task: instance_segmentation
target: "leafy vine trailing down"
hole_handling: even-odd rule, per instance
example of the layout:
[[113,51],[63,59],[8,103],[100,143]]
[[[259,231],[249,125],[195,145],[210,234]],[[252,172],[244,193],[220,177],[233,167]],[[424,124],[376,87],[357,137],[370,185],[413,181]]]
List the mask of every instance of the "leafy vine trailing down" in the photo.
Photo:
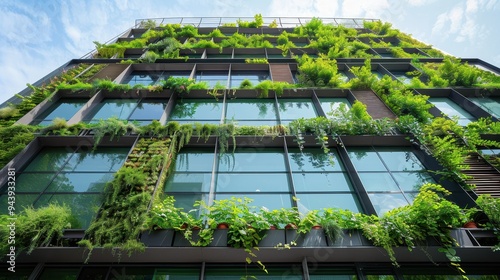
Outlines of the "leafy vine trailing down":
[[[124,166],[118,170],[112,181],[107,184],[104,190],[104,201],[97,216],[92,222],[86,232],[85,238],[79,242],[79,245],[87,247],[90,251],[87,257],[88,261],[94,247],[114,248],[118,248],[129,252],[129,256],[134,251],[144,249],[144,245],[137,240],[142,228],[142,224],[146,218],[148,208],[155,194],[156,185],[163,183],[167,175],[172,157],[175,157],[176,145],[183,145],[176,141],[175,136],[171,139],[141,138],[128,157]],[[122,251],[118,251],[119,256]]]

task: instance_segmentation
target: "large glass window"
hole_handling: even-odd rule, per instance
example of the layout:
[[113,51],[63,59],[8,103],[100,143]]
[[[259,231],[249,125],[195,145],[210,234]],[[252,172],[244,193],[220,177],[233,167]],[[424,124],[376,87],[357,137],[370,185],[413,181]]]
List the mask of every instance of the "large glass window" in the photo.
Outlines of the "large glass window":
[[32,123],[34,125],[38,124],[43,125],[50,125],[55,118],[60,118],[68,120],[77,112],[83,107],[83,105],[87,103],[87,99],[61,99],[51,106],[45,111],[34,119]]
[[302,271],[299,265],[292,267],[273,267],[269,265],[267,267],[267,273],[261,269],[256,267],[207,267],[205,273],[205,280],[229,280],[250,279],[269,280],[298,279],[302,279]]
[[90,116],[85,118],[88,122],[95,123],[100,121],[98,120],[105,120],[109,118],[117,118],[123,120],[135,121],[141,124],[147,124],[152,122],[152,120],[159,120],[164,112],[167,102],[167,100],[157,99],[141,99],[143,100],[135,99],[105,99],[94,109]]
[[274,99],[235,99],[233,100],[228,100],[227,103],[226,122],[235,121],[240,125],[277,125],[277,116]]
[[185,149],[178,153],[175,167],[175,171],[168,179],[165,185],[164,193],[175,196],[176,202],[176,206],[182,208],[187,211],[192,209],[194,202],[198,200],[205,200],[206,196],[209,195],[212,178],[213,165],[215,156],[213,150],[199,149]]
[[[106,183],[113,179],[113,175],[123,164],[130,148],[99,148],[95,151],[67,147],[63,148],[56,148],[48,147],[41,150],[21,172],[17,174],[16,183],[16,209],[20,210],[31,205],[41,207],[51,203],[65,204],[71,208],[73,214],[79,222],[82,228],[86,228],[100,205],[102,192]],[[1,211],[7,211],[6,186],[0,195]]]
[[189,78],[191,71],[133,71],[128,77],[123,80],[122,84],[128,84],[134,86],[138,84],[146,86],[156,84],[162,80],[166,80],[170,77],[180,77]]
[[286,99],[280,98],[282,99],[278,99],[278,108],[281,124],[287,124],[294,120],[301,118],[312,118],[317,116],[317,112],[311,99]]
[[289,158],[295,190],[297,194],[299,211],[306,213],[311,210],[334,207],[335,208],[348,209],[355,212],[361,212],[358,199],[345,169],[336,152],[325,153],[317,148],[309,151],[294,149],[289,150]]
[[470,121],[474,121],[476,119],[472,115],[459,106],[454,102],[448,98],[444,97],[443,98],[439,97],[432,97],[428,100],[433,104],[444,114],[451,118],[458,118],[458,124],[463,126],[467,125]]
[[196,82],[207,82],[209,86],[209,88],[213,88],[217,85],[227,87],[228,77],[228,71],[197,71],[196,74],[195,78]]
[[435,182],[430,175],[426,172],[425,168],[415,155],[408,148],[380,147],[350,147],[347,149],[350,158],[376,211],[380,215],[394,208],[411,203],[422,185],[428,182]]
[[477,98],[468,98],[474,103],[479,106],[492,115],[498,118],[500,118],[500,97],[481,97]]
[[244,80],[249,80],[252,84],[254,86],[265,80],[269,80],[270,76],[268,71],[232,71],[231,74],[230,88],[239,88],[241,84]]
[[243,196],[248,197],[254,200],[253,204],[257,206],[263,206],[269,209],[274,209],[283,207],[287,208],[292,206],[290,189],[287,175],[284,154],[282,149],[271,149],[259,150],[256,148],[247,148],[245,149],[238,149],[232,154],[225,154],[218,157],[218,171],[216,180],[215,195],[215,199],[226,199],[232,196]]
[[175,106],[170,116],[169,120],[173,121],[177,121],[182,123],[189,122],[212,123],[220,123],[222,112],[223,105],[222,101],[218,101],[214,99],[184,99],[178,101]]

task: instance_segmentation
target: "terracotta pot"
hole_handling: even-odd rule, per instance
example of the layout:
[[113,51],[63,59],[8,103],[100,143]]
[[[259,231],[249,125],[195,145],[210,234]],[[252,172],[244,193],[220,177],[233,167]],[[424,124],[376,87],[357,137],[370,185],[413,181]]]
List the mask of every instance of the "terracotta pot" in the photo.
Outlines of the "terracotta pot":
[[220,223],[217,225],[217,229],[227,229],[229,228],[229,224],[225,223]]
[[297,229],[297,226],[295,224],[291,223],[289,225],[288,223],[285,227],[285,229]]
[[272,225],[270,226],[270,230],[275,230],[278,228],[276,226]]
[[463,228],[478,228],[478,227],[477,223],[473,221],[468,221],[470,222],[466,222],[463,226]]
[[313,229],[320,229],[323,227],[320,225],[316,225],[311,228]]

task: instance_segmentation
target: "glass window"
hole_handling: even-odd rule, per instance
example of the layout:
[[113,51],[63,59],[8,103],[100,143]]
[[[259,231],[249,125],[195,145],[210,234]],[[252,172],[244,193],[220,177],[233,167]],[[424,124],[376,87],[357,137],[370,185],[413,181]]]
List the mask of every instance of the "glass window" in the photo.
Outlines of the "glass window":
[[471,101],[477,105],[482,108],[493,116],[499,118],[500,118],[500,97],[484,97],[476,98],[478,97],[474,98],[469,98]]
[[444,97],[443,98],[439,97],[432,97],[427,100],[433,104],[445,115],[451,118],[458,118],[458,124],[462,126],[467,125],[470,121],[474,121],[476,119],[472,115],[459,106],[454,102],[448,98]]
[[205,273],[205,280],[233,280],[248,279],[271,280],[294,279],[302,279],[302,272],[299,264],[296,268],[289,267],[285,268],[279,267],[275,267],[267,266],[267,273],[259,268],[255,267],[207,267]]
[[341,97],[337,97],[339,98],[319,98],[321,106],[326,116],[329,117],[329,113],[333,112],[339,109],[341,105],[341,104],[345,104],[349,109],[351,106],[347,98]]
[[415,155],[409,148],[397,147],[349,147],[348,150],[349,157],[358,173],[364,188],[367,192],[371,202],[378,214],[380,215],[396,207],[402,206],[411,203],[422,185],[426,183],[436,183],[425,169],[423,165]]
[[311,99],[278,99],[278,108],[281,124],[287,124],[292,121],[296,119],[303,118],[313,118],[317,116],[316,110],[313,103]]
[[176,104],[171,114],[170,119],[172,121],[177,121],[181,123],[189,122],[212,123],[216,124],[220,123],[222,112],[223,105],[221,101],[218,101],[214,99],[186,99],[178,101]]
[[358,280],[356,273],[353,269],[338,268],[316,267],[309,267],[309,279],[314,280]]
[[406,71],[391,71],[391,74],[395,76],[398,80],[405,84],[410,84],[412,79],[412,78],[406,75]]
[[212,180],[212,172],[215,155],[213,150],[201,149],[184,149],[178,153],[175,163],[175,172],[171,174],[165,184],[164,188],[165,194],[172,195],[176,198],[175,207],[181,207],[188,210],[193,208],[194,201],[205,199],[209,192]]
[[191,71],[133,71],[129,76],[122,81],[122,84],[128,84],[134,86],[139,84],[145,86],[156,84],[162,80],[166,80],[170,77],[180,77],[189,78]]
[[337,208],[348,209],[354,212],[360,212],[361,208],[359,202],[347,173],[336,151],[332,151],[326,155],[322,150],[316,149],[307,150],[289,149],[289,160],[292,173],[292,177],[296,193],[298,199],[297,204],[301,212],[307,212],[314,209],[320,210],[324,208]]
[[36,117],[32,124],[34,125],[38,124],[43,125],[50,125],[55,118],[60,118],[68,120],[77,112],[83,107],[83,105],[87,103],[87,99],[60,99],[40,115]]
[[62,279],[67,280],[77,280],[80,269],[79,267],[72,268],[64,267],[46,267],[48,268],[44,268],[39,278],[37,279],[44,280]]
[[110,274],[109,279],[117,280],[122,279],[152,279],[187,280],[198,280],[200,276],[199,268],[196,267],[192,268],[166,268],[144,267],[112,267]]
[[109,118],[117,118],[123,120],[135,121],[144,124],[152,123],[152,120],[159,120],[164,112],[168,100],[131,99],[105,99],[94,109],[90,116],[85,118],[88,122],[95,123],[101,120],[105,120]]
[[256,148],[248,148],[244,149],[238,149],[232,154],[225,154],[218,157],[218,170],[215,188],[215,199],[227,199],[233,196],[248,197],[254,200],[252,204],[259,207],[263,206],[272,209],[284,207],[291,207],[291,197],[290,186],[287,174],[287,169],[285,163],[285,157],[282,149],[266,149],[260,150]]
[[196,74],[195,78],[196,82],[207,82],[209,86],[209,88],[213,88],[218,84],[222,86],[227,87],[228,75],[228,71],[197,71]]
[[246,100],[244,99],[227,100],[226,122],[232,121],[236,121],[240,125],[277,125],[277,115],[274,100],[268,99],[259,99],[261,100],[251,99]]
[[239,88],[241,83],[245,80],[249,80],[252,84],[254,86],[265,80],[269,80],[270,76],[268,71],[232,71],[231,74],[230,88]]
[[[121,167],[125,160],[130,148],[98,148],[95,152],[82,149],[70,148],[52,148],[48,147],[41,150],[22,171],[17,174],[16,203],[17,209],[21,210],[23,206],[30,206],[41,207],[53,203],[69,205],[81,228],[86,228],[95,214],[101,202],[101,194],[106,183],[113,179],[113,174]],[[5,186],[0,195],[1,204],[6,203]]]

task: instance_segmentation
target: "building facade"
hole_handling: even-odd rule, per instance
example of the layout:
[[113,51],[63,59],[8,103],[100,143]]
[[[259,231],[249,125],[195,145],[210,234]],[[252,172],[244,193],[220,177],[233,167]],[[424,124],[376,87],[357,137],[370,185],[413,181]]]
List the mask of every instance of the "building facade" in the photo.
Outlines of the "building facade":
[[[499,241],[495,233],[500,221],[486,206],[473,215],[471,210],[487,201],[494,206],[500,193],[500,174],[498,170],[500,69],[479,59],[460,59],[447,56],[376,19],[263,18],[259,14],[252,18],[171,18],[138,20],[134,26],[86,56],[72,60],[1,106],[3,146],[0,203],[5,228],[6,254],[0,279],[241,279],[423,279],[499,279],[499,253],[493,250]],[[477,220],[481,228],[462,228],[467,220]],[[229,230],[214,227],[218,222],[229,222]],[[35,210],[30,213],[21,209],[33,206]],[[418,215],[428,220],[413,220]]]

